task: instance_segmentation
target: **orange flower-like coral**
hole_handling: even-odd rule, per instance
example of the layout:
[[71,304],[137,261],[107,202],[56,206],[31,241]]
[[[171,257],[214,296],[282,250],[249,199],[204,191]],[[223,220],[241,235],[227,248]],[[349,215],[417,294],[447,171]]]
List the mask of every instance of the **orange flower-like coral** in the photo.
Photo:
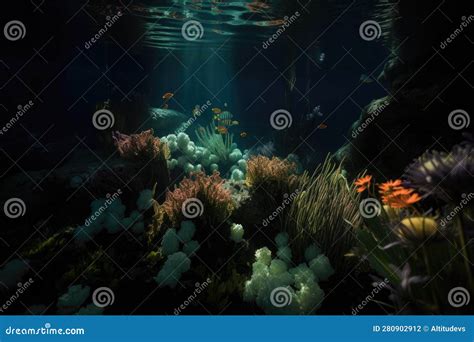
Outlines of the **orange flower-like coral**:
[[206,176],[203,172],[192,174],[189,178],[183,179],[175,190],[167,192],[165,201],[161,206],[167,216],[173,224],[177,224],[183,220],[193,217],[204,216],[213,223],[220,224],[229,217],[234,207],[230,191],[223,187],[224,181],[217,172],[210,176]]
[[388,181],[384,183],[379,185],[379,190],[383,203],[388,205],[393,208],[404,208],[414,204],[421,200],[421,196],[419,194],[415,193],[413,189],[403,187],[401,180],[398,179],[393,181]]
[[361,193],[362,192],[368,189],[369,186],[372,179],[372,177],[371,175],[367,175],[356,180],[354,183],[357,187],[357,192]]

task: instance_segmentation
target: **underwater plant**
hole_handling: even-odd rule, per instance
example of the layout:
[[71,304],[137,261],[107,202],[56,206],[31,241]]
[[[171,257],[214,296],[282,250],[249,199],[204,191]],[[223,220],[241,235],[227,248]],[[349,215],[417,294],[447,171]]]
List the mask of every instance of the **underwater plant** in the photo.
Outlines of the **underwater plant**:
[[355,244],[353,227],[360,227],[362,222],[357,201],[358,196],[354,186],[349,185],[342,173],[341,165],[337,165],[328,157],[323,164],[319,166],[311,176],[306,173],[301,177],[298,186],[301,191],[291,205],[286,220],[285,226],[293,241],[292,245],[298,248],[294,250],[301,251],[309,239],[317,243],[328,257],[338,273],[342,274],[352,269],[350,262],[344,256]]
[[134,170],[132,179],[138,176],[142,179],[143,187],[154,188],[154,192],[157,198],[161,198],[164,194],[166,189],[170,183],[170,179],[168,167],[168,160],[170,157],[170,150],[168,144],[153,135],[153,129],[149,129],[138,134],[133,134],[129,135],[123,134],[117,131],[113,133],[114,143],[120,155],[126,160],[132,163],[137,163],[130,166]]
[[296,170],[296,165],[286,160],[275,157],[270,158],[265,156],[252,156],[247,162],[247,169],[246,182],[250,187],[258,188],[263,186],[268,188],[285,184],[290,184],[295,178],[294,174]]
[[148,161],[156,158],[165,159],[169,159],[170,153],[167,144],[161,142],[159,138],[153,136],[153,129],[150,129],[137,134],[126,135],[117,131],[113,133],[114,144],[121,156],[129,160],[136,161]]
[[392,208],[404,208],[414,204],[420,201],[421,199],[420,195],[414,192],[414,189],[407,188],[402,185],[404,183],[398,179],[394,181],[388,181],[379,185],[379,192],[381,196],[382,202]]
[[470,143],[463,144],[454,146],[449,153],[444,152],[432,151],[426,152],[410,165],[405,172],[405,177],[411,187],[415,188],[424,194],[438,198],[448,203],[459,202],[463,194],[468,194],[474,192],[474,183],[472,180],[474,173],[474,146]]
[[188,178],[184,178],[173,191],[168,191],[166,195],[166,199],[162,205],[164,212],[169,220],[175,225],[187,218],[183,214],[183,207],[187,200],[198,200],[203,205],[199,209],[202,216],[214,224],[219,224],[229,217],[234,207],[232,197],[230,191],[223,186],[224,181],[217,172],[207,177],[203,172],[193,174]]
[[197,130],[195,132],[198,138],[199,143],[204,147],[208,149],[211,153],[219,157],[220,161],[227,161],[231,152],[233,148],[233,134],[222,134],[214,133],[213,124],[207,127],[201,127]]
[[[362,252],[361,257],[368,260],[377,277],[381,276],[389,280],[389,285],[396,308],[406,312],[443,313],[463,311],[451,306],[447,300],[449,291],[460,284],[466,288],[474,288],[472,276],[471,262],[472,249],[466,241],[462,227],[462,220],[455,220],[446,228],[440,224],[438,216],[420,212],[420,209],[416,207],[422,199],[414,190],[405,187],[406,182],[398,179],[383,183],[378,186],[380,198],[385,205],[380,206],[378,214],[370,217],[364,215],[364,224],[357,232],[357,239]],[[369,196],[378,196],[369,190]]]
[[360,193],[365,191],[369,188],[372,178],[372,176],[371,175],[367,175],[365,176],[360,178],[355,181],[354,183],[357,187],[356,191]]

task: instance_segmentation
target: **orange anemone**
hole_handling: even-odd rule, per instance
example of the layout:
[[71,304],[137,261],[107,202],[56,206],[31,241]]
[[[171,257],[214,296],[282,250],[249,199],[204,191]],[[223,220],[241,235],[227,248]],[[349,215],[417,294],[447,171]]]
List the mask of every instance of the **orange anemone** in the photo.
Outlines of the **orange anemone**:
[[392,192],[400,189],[402,185],[402,181],[399,179],[392,181],[391,180],[386,182],[379,185],[380,192],[383,193]]
[[393,181],[388,181],[378,186],[382,199],[383,203],[388,205],[393,208],[404,208],[409,206],[421,200],[421,195],[414,193],[414,189],[406,188],[402,186],[402,181],[398,179]]
[[368,187],[370,184],[372,177],[371,175],[368,175],[358,179],[353,183],[357,186],[357,192],[362,192],[368,189]]

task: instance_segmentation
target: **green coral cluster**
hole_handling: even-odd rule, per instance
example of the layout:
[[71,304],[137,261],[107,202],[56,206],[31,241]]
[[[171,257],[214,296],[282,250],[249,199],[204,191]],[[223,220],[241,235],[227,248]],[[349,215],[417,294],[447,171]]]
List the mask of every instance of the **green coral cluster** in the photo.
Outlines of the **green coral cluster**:
[[[286,233],[279,233],[275,239],[280,251],[290,251],[284,253],[280,253],[279,258],[272,259],[272,251],[266,247],[259,249],[255,252],[255,261],[252,265],[252,274],[251,279],[246,281],[244,292],[244,300],[248,302],[254,302],[267,314],[311,314],[320,307],[324,298],[324,292],[320,287],[318,282],[327,280],[334,272],[327,257],[318,253],[318,248],[312,245],[307,248],[305,253],[310,259],[291,268],[291,250],[288,245],[288,237]],[[285,259],[280,258],[284,255]]]

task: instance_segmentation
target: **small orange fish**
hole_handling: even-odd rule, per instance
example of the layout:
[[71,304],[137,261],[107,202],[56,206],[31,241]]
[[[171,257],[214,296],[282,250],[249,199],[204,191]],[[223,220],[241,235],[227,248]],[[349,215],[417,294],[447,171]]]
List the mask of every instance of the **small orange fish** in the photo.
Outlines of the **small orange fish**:
[[240,137],[244,138],[247,137],[247,132],[241,132],[240,135]]
[[216,127],[217,132],[221,134],[226,134],[228,133],[228,129],[224,126],[220,126]]
[[212,112],[216,114],[219,114],[223,111],[219,108],[212,108]]
[[165,93],[162,97],[163,99],[168,100],[174,96],[174,94],[170,92]]
[[326,129],[328,126],[324,123],[320,123],[317,127],[317,128],[322,129]]

